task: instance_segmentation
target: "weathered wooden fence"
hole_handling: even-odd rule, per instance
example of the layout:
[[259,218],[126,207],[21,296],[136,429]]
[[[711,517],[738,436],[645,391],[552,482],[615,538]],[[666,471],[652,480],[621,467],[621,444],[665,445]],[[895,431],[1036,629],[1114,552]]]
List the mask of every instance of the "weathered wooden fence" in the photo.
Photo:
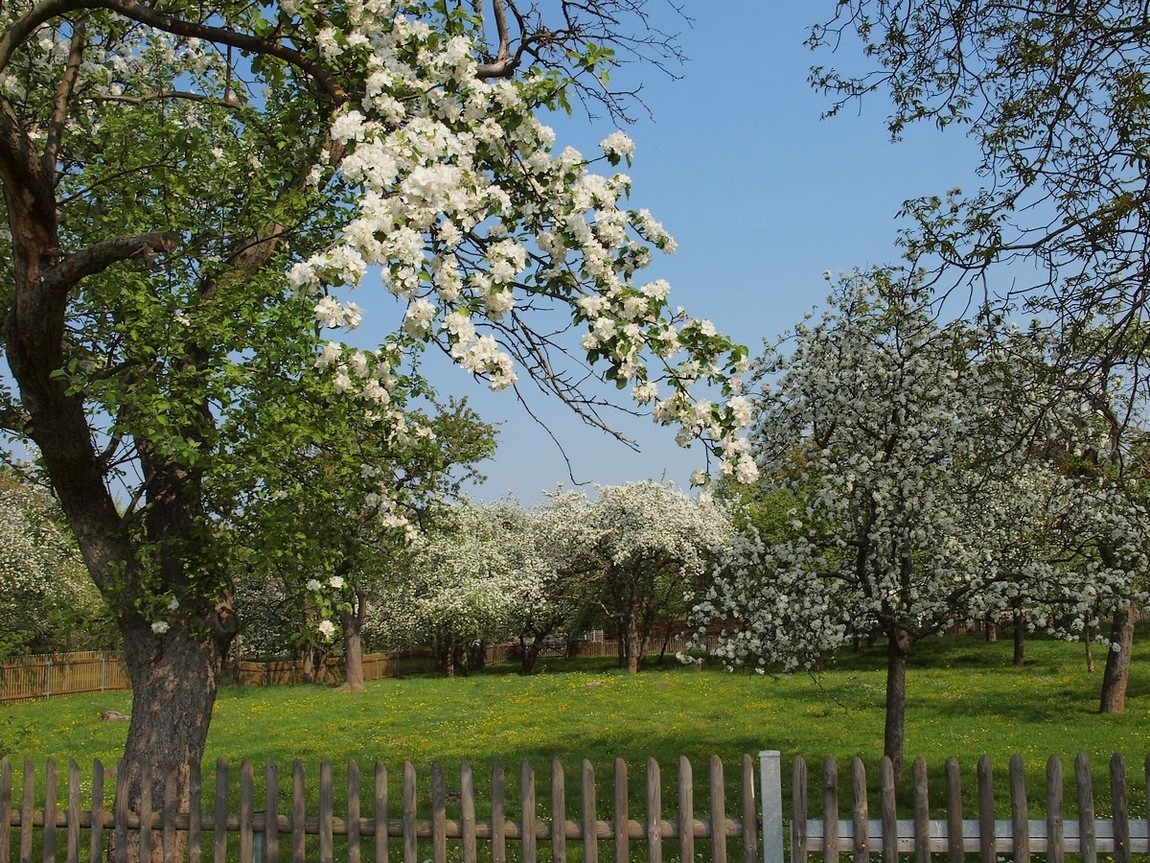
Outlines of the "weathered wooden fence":
[[[1052,757],[1047,764],[1044,814],[1030,819],[1023,761],[1016,755],[1009,765],[1009,803],[995,800],[993,768],[985,756],[977,765],[976,818],[964,817],[961,774],[954,758],[945,765],[943,804],[932,810],[925,761],[916,759],[909,777],[912,818],[899,818],[893,768],[885,758],[878,769],[879,818],[870,819],[867,772],[859,759],[850,761],[848,790],[841,791],[837,763],[827,759],[819,785],[810,789],[804,759],[794,760],[790,818],[785,820],[779,752],[759,753],[757,790],[754,759],[745,755],[738,766],[737,799],[728,807],[723,763],[712,757],[700,795],[707,803],[698,811],[691,762],[682,757],[677,766],[677,800],[664,805],[660,765],[648,759],[640,812],[632,813],[627,764],[617,760],[607,778],[585,760],[572,783],[577,801],[568,806],[568,784],[561,764],[553,762],[548,783],[538,796],[534,769],[525,762],[510,790],[500,764],[494,764],[481,793],[467,763],[449,778],[438,763],[422,781],[408,762],[394,779],[378,762],[363,779],[354,762],[347,766],[346,789],[338,792],[330,764],[322,764],[311,794],[302,765],[294,762],[287,799],[281,795],[278,767],[268,763],[259,792],[253,766],[245,760],[234,772],[224,760],[217,763],[213,789],[204,789],[197,769],[190,778],[190,808],[177,805],[174,775],[162,783],[163,792],[130,809],[123,764],[107,793],[105,771],[97,761],[87,781],[73,761],[63,781],[50,761],[39,779],[32,764],[25,762],[18,789],[10,762],[0,759],[0,862],[102,860],[110,846],[117,861],[137,838],[144,860],[156,850],[165,861],[328,861],[417,863],[535,861],[598,863],[600,857],[626,863],[637,857],[663,863],[665,841],[674,844],[667,857],[728,863],[728,841],[734,839],[741,863],[783,863],[788,822],[791,863],[837,863],[845,853],[857,862],[878,854],[887,863],[911,856],[918,863],[945,856],[949,863],[964,863],[974,854],[987,863],[1007,858],[1026,863],[1037,853],[1050,863],[1063,863],[1069,854],[1094,863],[1105,853],[1116,863],[1131,863],[1133,854],[1150,854],[1150,810],[1132,814],[1125,760],[1117,755],[1110,762],[1109,817],[1097,818],[1089,761],[1080,754],[1074,764],[1073,794],[1066,803],[1061,761]],[[810,818],[807,800],[820,797],[824,818]],[[1150,757],[1140,777],[1150,800]]]
[[0,701],[6,701],[50,697],[57,695],[128,689],[130,684],[121,656],[114,652],[93,651],[75,653],[27,656],[0,665]]
[[[895,863],[900,855],[913,853],[916,863],[929,863],[932,856],[945,854],[950,863],[964,863],[967,854],[978,854],[983,863],[993,863],[1006,853],[1017,863],[1027,863],[1033,854],[1042,854],[1049,863],[1063,863],[1067,854],[1078,855],[1084,863],[1096,863],[1099,853],[1111,854],[1115,863],[1130,863],[1132,853],[1150,853],[1150,810],[1132,816],[1126,766],[1122,755],[1115,755],[1110,764],[1110,818],[1097,818],[1089,761],[1082,753],[1075,759],[1071,817],[1066,806],[1062,762],[1054,756],[1047,761],[1043,818],[1029,818],[1026,779],[1022,759],[1016,754],[1009,763],[1009,819],[1003,819],[995,798],[993,768],[985,755],[976,766],[977,817],[966,818],[963,811],[962,778],[957,760],[951,757],[945,764],[943,818],[932,818],[926,761],[916,758],[911,771],[912,818],[898,818],[895,780],[891,762],[884,757],[879,766],[879,819],[870,819],[865,766],[857,757],[850,762],[849,790],[841,789],[835,760],[824,761],[821,782],[823,819],[808,818],[808,781],[806,765],[801,757],[794,760],[790,841],[792,863],[806,863],[813,853],[827,863],[837,863],[844,852],[859,860],[880,852],[884,863]],[[1146,800],[1150,800],[1150,756],[1141,771]],[[849,808],[850,818],[839,818],[844,806]]]
[[[706,784],[708,807],[702,815],[696,812],[692,765],[681,757],[677,773],[678,801],[665,812],[659,764],[647,760],[643,815],[636,819],[629,810],[628,769],[622,760],[615,761],[609,782],[610,801],[600,801],[601,777],[585,759],[576,780],[579,803],[568,809],[565,771],[559,762],[552,763],[544,816],[537,809],[535,772],[530,764],[521,765],[517,793],[508,794],[502,766],[492,765],[488,798],[480,800],[470,766],[463,764],[451,783],[440,763],[433,765],[423,794],[413,766],[405,762],[398,780],[398,798],[392,796],[393,780],[379,762],[364,779],[354,763],[348,764],[343,809],[337,814],[337,792],[330,764],[320,765],[317,809],[308,810],[307,778],[298,760],[292,767],[290,800],[281,800],[278,767],[266,765],[262,793],[257,793],[254,768],[246,759],[239,767],[238,813],[233,807],[234,775],[226,761],[217,762],[213,794],[205,794],[198,769],[190,776],[190,808],[177,805],[175,775],[168,776],[157,799],[146,793],[137,808],[128,808],[126,767],[121,763],[107,808],[104,768],[96,761],[88,786],[75,762],[68,765],[63,789],[54,763],[48,761],[40,785],[33,765],[25,761],[18,795],[9,761],[0,764],[0,862],[42,860],[102,860],[110,846],[115,860],[125,859],[128,846],[138,837],[141,859],[148,860],[158,848],[164,860],[215,861],[334,861],[338,847],[340,859],[388,863],[393,856],[404,863],[446,863],[449,840],[459,844],[451,859],[471,863],[481,859],[507,863],[509,842],[518,843],[513,859],[529,863],[548,857],[552,863],[567,863],[569,842],[578,843],[577,856],[585,863],[597,863],[602,843],[610,843],[616,863],[629,863],[633,846],[643,845],[649,863],[662,863],[664,839],[678,842],[678,857],[688,862],[707,849],[713,863],[728,862],[728,840],[740,839],[742,863],[757,863],[759,852],[753,759],[744,755],[739,766],[739,796],[733,815],[728,813],[723,764],[717,757],[710,759]],[[82,800],[84,787],[92,788],[86,805]],[[62,789],[67,802],[57,801]]]
[[[110,651],[28,656],[0,666],[0,702],[45,698],[63,695],[130,689],[130,681],[120,653]],[[251,686],[298,684],[305,680],[303,660],[257,661],[242,660],[229,666],[230,682]],[[404,652],[367,654],[363,658],[365,679],[370,680],[433,672],[438,668],[435,659],[429,653]],[[343,679],[343,657],[330,657],[317,675],[319,682],[337,682]]]
[[[120,654],[112,650],[28,656],[0,665],[0,702],[46,698],[63,695],[130,689],[130,681]],[[306,682],[305,664],[302,659],[259,661],[242,660],[229,664],[225,671],[226,681],[247,686],[290,685]],[[425,650],[366,654],[363,658],[364,678],[373,680],[437,672],[438,666],[433,655]],[[335,683],[344,679],[343,657],[327,657],[321,668],[313,671],[314,682]],[[601,639],[579,641],[581,656],[615,656],[618,642]],[[516,643],[487,646],[486,662],[505,661],[520,646]],[[688,646],[687,634],[677,634],[666,646],[669,656]],[[651,641],[649,650],[656,653],[664,648],[663,641]]]

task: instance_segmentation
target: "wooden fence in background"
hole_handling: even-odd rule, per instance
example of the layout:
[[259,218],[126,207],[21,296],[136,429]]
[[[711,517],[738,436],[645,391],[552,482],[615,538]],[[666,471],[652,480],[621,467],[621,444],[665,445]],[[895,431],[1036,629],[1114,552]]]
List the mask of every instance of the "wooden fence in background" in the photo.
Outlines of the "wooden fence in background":
[[[944,803],[934,811],[946,817],[932,819],[927,768],[922,757],[915,760],[911,771],[912,819],[898,818],[895,776],[890,760],[883,758],[879,767],[879,819],[870,819],[865,765],[857,758],[850,760],[849,788],[841,793],[836,761],[825,760],[821,780],[823,819],[808,818],[808,782],[806,766],[801,756],[794,761],[790,842],[792,863],[806,863],[815,854],[826,863],[837,863],[844,852],[856,860],[866,860],[871,853],[881,853],[884,863],[897,863],[900,854],[913,854],[915,863],[929,863],[932,857],[945,855],[950,863],[966,863],[968,854],[977,854],[983,863],[994,863],[1006,854],[1016,863],[1028,863],[1033,853],[1043,855],[1047,863],[1063,863],[1067,855],[1076,855],[1085,863],[1096,863],[1099,853],[1111,855],[1114,863],[1131,863],[1131,853],[1150,853],[1150,806],[1138,815],[1130,812],[1128,779],[1124,758],[1116,754],[1110,762],[1110,818],[1096,818],[1090,766],[1085,754],[1075,759],[1071,817],[1065,804],[1062,761],[1052,756],[1046,764],[1044,817],[1035,820],[1029,817],[1026,779],[1022,757],[1015,755],[1009,762],[1009,819],[1002,819],[995,798],[991,760],[984,756],[977,765],[977,817],[968,819],[963,814],[962,779],[957,759],[949,758],[945,766]],[[1146,800],[1150,800],[1150,760],[1148,756],[1141,776]],[[851,818],[839,819],[844,806]]]
[[118,768],[108,809],[104,770],[97,761],[87,782],[74,761],[69,764],[62,790],[56,766],[49,760],[39,785],[33,764],[25,762],[18,793],[9,761],[0,761],[0,861],[8,863],[15,843],[19,861],[44,860],[102,860],[111,846],[114,861],[125,860],[128,845],[137,840],[144,861],[158,848],[165,863],[178,860],[250,863],[285,859],[329,863],[338,857],[354,862],[447,863],[449,842],[458,844],[452,860],[507,862],[509,841],[519,846],[511,857],[521,863],[581,861],[598,863],[601,844],[611,848],[602,855],[626,863],[641,846],[649,863],[663,863],[663,841],[677,842],[676,857],[693,862],[704,854],[715,863],[728,863],[728,840],[739,840],[741,863],[757,863],[759,856],[753,759],[744,755],[739,766],[739,797],[733,815],[728,813],[722,761],[710,759],[706,784],[708,806],[702,814],[696,811],[691,763],[684,757],[678,762],[678,801],[664,810],[660,767],[653,759],[646,762],[645,809],[638,819],[629,812],[628,766],[621,760],[599,775],[586,759],[572,782],[579,802],[568,807],[568,785],[562,765],[554,761],[539,804],[534,769],[525,762],[509,795],[501,764],[493,764],[487,797],[476,795],[476,778],[466,763],[450,781],[441,764],[434,764],[423,786],[409,761],[394,780],[379,762],[364,778],[354,763],[348,764],[345,791],[338,794],[329,763],[319,766],[318,806],[308,810],[307,778],[299,761],[292,766],[290,799],[281,800],[278,766],[268,763],[259,793],[253,767],[246,759],[239,767],[238,811],[228,805],[235,797],[235,774],[224,760],[217,762],[214,789],[204,789],[197,768],[190,779],[190,808],[177,805],[175,775],[167,777],[158,800],[146,794],[137,808],[129,810],[125,764]]
[[[0,665],[0,702],[37,699],[65,695],[130,689],[130,680],[119,652],[102,651],[28,656]],[[304,660],[241,661],[229,663],[225,670],[225,682],[248,686],[295,685],[305,682]],[[435,673],[439,667],[430,652],[407,651],[402,652],[366,654],[363,658],[365,680],[372,680]],[[578,653],[582,656],[614,656],[618,648],[617,641],[599,639],[580,639]],[[338,683],[344,679],[343,657],[328,657],[317,673],[315,683]],[[485,658],[487,662],[503,661],[514,655],[519,644],[488,645]],[[670,656],[686,647],[686,636],[677,634],[665,647]],[[650,644],[650,652],[657,654],[664,648],[663,641]],[[553,652],[563,652],[562,645],[558,644]]]
[[[87,652],[31,656],[0,665],[0,702],[46,698],[63,695],[130,689],[130,680],[119,652]],[[230,683],[250,686],[298,684],[304,682],[304,662],[300,660],[258,662],[242,660],[225,668],[225,680]],[[433,656],[426,653],[402,652],[364,655],[365,680],[434,672],[437,667]],[[318,676],[318,682],[332,683],[343,680],[343,659],[333,657],[326,661]]]
[[93,651],[61,654],[27,656],[0,665],[0,702],[104,691],[130,689],[130,683],[121,655],[114,652]]

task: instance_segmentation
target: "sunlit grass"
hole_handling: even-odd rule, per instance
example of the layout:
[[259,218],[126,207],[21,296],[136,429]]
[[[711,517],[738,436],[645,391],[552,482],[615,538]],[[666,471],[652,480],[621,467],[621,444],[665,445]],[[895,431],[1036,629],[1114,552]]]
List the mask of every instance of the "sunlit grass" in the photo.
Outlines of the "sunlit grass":
[[[571,784],[583,758],[591,760],[606,783],[615,757],[627,760],[636,786],[646,759],[654,756],[671,784],[679,755],[689,756],[700,778],[712,753],[722,757],[733,780],[740,755],[767,749],[782,750],[787,777],[792,757],[803,754],[815,777],[825,755],[845,761],[857,754],[873,772],[882,751],[885,679],[882,650],[846,656],[823,675],[768,676],[668,665],[630,677],[599,662],[549,660],[545,672],[531,677],[488,673],[452,680],[431,677],[371,682],[362,696],[317,686],[225,688],[220,694],[208,740],[205,779],[219,756],[236,765],[247,756],[261,775],[265,761],[277,761],[285,788],[295,758],[315,777],[321,760],[331,761],[339,777],[352,759],[366,775],[378,759],[397,777],[404,761],[411,760],[425,778],[431,761],[442,760],[449,776],[457,776],[460,761],[471,762],[478,778],[488,776],[492,760],[503,761],[513,790],[521,760],[532,761],[544,787],[552,759],[562,761]],[[1097,715],[1101,670],[1087,672],[1082,646],[1032,638],[1027,644],[1027,665],[1012,667],[1009,638],[992,645],[973,635],[924,642],[916,652],[908,678],[907,761],[921,754],[939,778],[947,756],[958,756],[971,794],[977,758],[990,755],[1002,785],[1011,754],[1024,756],[1033,799],[1041,797],[1046,758],[1061,756],[1068,773],[1077,752],[1090,756],[1100,797],[1106,797],[1107,763],[1115,751],[1128,756],[1134,805],[1141,806],[1141,761],[1150,750],[1150,651],[1137,644],[1125,715]],[[126,724],[101,722],[103,710],[130,711],[129,693],[110,693],[7,705],[0,712],[0,743],[7,741],[16,766],[27,756],[38,766],[51,756],[61,765],[74,757],[86,770],[94,757],[113,766],[126,735]]]

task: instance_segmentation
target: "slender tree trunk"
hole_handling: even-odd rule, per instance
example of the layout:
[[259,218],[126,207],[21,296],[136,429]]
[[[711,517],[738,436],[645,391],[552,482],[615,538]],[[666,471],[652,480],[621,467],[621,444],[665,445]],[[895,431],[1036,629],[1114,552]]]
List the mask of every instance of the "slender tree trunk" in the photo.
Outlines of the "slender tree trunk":
[[356,601],[355,608],[349,611],[341,611],[341,626],[344,638],[345,658],[345,681],[339,688],[344,691],[359,693],[366,690],[363,663],[362,629],[366,619],[368,599],[366,589],[357,584],[355,588]]
[[1024,663],[1025,625],[1025,613],[1020,609],[1016,607],[1013,611],[1013,665],[1017,667],[1022,667]]
[[343,627],[345,655],[345,680],[339,690],[358,693],[365,691],[365,679],[363,665],[362,635],[354,613],[343,612],[341,615]]
[[624,621],[624,657],[626,670],[630,674],[636,674],[639,670],[639,665],[641,642],[635,612],[631,610],[626,613]]
[[911,640],[908,633],[896,627],[888,631],[888,653],[886,695],[886,707],[884,737],[884,755],[890,758],[893,766],[896,781],[901,781],[901,776],[905,735],[906,687],[907,660],[911,644]]
[[1093,650],[1093,645],[1095,634],[1093,628],[1088,626],[1084,632],[1083,638],[1085,649],[1085,654],[1087,669],[1088,673],[1094,673],[1096,668]]
[[987,620],[985,624],[985,639],[987,643],[993,643],[997,642],[998,634],[998,626],[996,621],[992,620]]
[[1100,702],[1100,713],[1113,714],[1125,712],[1126,692],[1134,638],[1134,630],[1138,617],[1138,609],[1133,605],[1127,605],[1116,612],[1113,619],[1111,634],[1112,647],[1108,652],[1104,671]]

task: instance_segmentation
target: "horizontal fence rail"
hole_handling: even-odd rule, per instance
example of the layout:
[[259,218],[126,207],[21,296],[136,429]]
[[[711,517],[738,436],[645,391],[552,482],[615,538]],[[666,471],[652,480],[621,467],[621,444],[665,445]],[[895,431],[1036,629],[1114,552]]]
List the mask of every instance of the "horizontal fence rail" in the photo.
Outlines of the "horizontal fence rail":
[[[245,759],[239,767],[238,812],[232,808],[235,775],[226,760],[217,761],[214,790],[204,789],[198,768],[192,771],[188,784],[190,805],[179,806],[176,774],[154,778],[159,793],[144,794],[136,806],[129,806],[127,767],[121,761],[106,804],[107,775],[99,761],[94,762],[89,787],[73,760],[66,771],[63,805],[58,799],[61,781],[55,763],[48,761],[38,790],[35,766],[25,760],[18,802],[14,797],[13,769],[6,758],[0,762],[0,862],[66,859],[126,861],[133,845],[140,859],[204,861],[334,861],[338,836],[342,860],[382,863],[447,863],[449,841],[459,843],[453,860],[476,863],[482,842],[484,860],[507,863],[509,841],[519,845],[513,859],[533,863],[542,857],[556,863],[567,863],[569,842],[579,843],[570,859],[598,863],[601,843],[610,843],[616,863],[629,863],[634,845],[652,863],[663,863],[663,840],[678,842],[678,858],[689,861],[705,855],[715,863],[728,863],[728,840],[740,840],[742,863],[757,863],[759,852],[753,759],[744,755],[739,765],[739,796],[734,814],[728,812],[723,763],[713,756],[704,783],[709,803],[706,813],[695,812],[693,767],[685,757],[678,760],[678,803],[663,807],[661,768],[652,758],[647,761],[642,813],[630,812],[627,764],[617,759],[603,789],[603,778],[586,759],[570,784],[558,760],[551,765],[545,814],[539,814],[535,769],[527,762],[520,767],[517,796],[498,762],[491,767],[489,795],[480,799],[470,765],[462,764],[449,791],[446,770],[437,762],[422,781],[409,761],[394,780],[379,762],[364,778],[355,763],[347,764],[346,791],[338,794],[330,763],[322,763],[319,772],[318,807],[310,807],[304,768],[298,760],[291,767],[291,793],[281,801],[279,769],[274,763],[267,764],[260,793],[252,764]],[[89,805],[82,803],[83,787],[91,788]],[[572,807],[568,807],[568,784],[575,786]],[[489,815],[476,817],[478,802]],[[43,850],[33,854],[38,834]],[[18,857],[12,858],[12,843],[17,842]],[[337,812],[337,796],[346,804]]]
[[[996,806],[992,762],[984,755],[976,770],[977,810],[970,819],[963,812],[962,779],[957,759],[949,758],[945,766],[944,818],[930,818],[929,779],[925,760],[915,759],[911,772],[912,818],[898,818],[895,774],[890,759],[883,758],[879,767],[879,819],[870,818],[866,770],[860,758],[853,758],[842,795],[836,761],[825,759],[821,779],[823,819],[808,818],[808,778],[805,760],[796,757],[793,767],[790,843],[792,863],[806,863],[813,854],[827,863],[837,863],[844,852],[856,860],[881,852],[884,863],[896,863],[900,855],[914,854],[915,863],[929,863],[932,857],[945,855],[950,863],[966,863],[968,854],[978,854],[983,863],[994,863],[1005,854],[1017,863],[1029,863],[1032,854],[1042,854],[1049,863],[1063,863],[1067,855],[1078,855],[1084,863],[1097,863],[1099,853],[1113,855],[1114,863],[1131,863],[1131,853],[1150,853],[1150,805],[1140,818],[1130,813],[1127,771],[1123,756],[1115,754],[1110,764],[1110,818],[1097,819],[1089,760],[1080,753],[1074,762],[1074,817],[1067,816],[1062,763],[1056,756],[1047,760],[1044,817],[1036,820],[1029,817],[1026,778],[1021,756],[1013,756],[1009,764],[1009,819],[1002,819]],[[1150,756],[1142,769],[1146,800],[1150,801]],[[842,803],[849,807],[851,818],[839,818]]]

